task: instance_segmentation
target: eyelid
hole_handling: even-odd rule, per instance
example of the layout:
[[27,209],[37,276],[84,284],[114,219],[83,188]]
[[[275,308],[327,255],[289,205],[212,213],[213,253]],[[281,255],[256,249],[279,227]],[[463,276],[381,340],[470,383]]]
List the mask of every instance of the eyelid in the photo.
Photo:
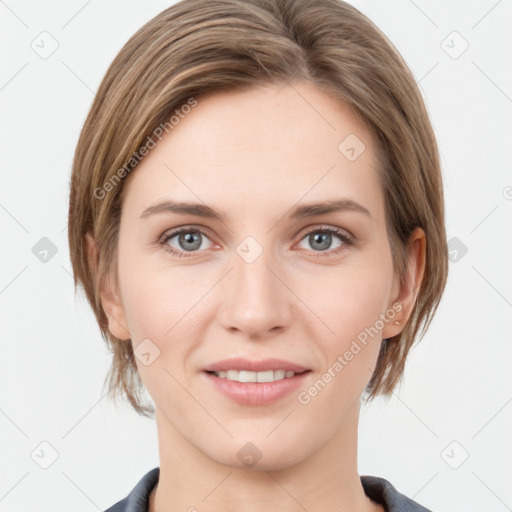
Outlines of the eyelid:
[[210,230],[200,225],[184,225],[166,231],[165,233],[158,238],[157,245],[165,251],[173,256],[180,257],[186,256],[187,257],[192,257],[196,255],[200,255],[205,252],[205,250],[195,251],[186,251],[172,247],[168,242],[173,238],[183,233],[192,232],[198,232],[205,236],[213,246],[218,245],[212,238],[210,234]]
[[320,231],[326,231],[331,232],[338,235],[338,236],[343,235],[350,239],[354,239],[355,241],[355,236],[351,232],[344,228],[328,224],[318,224],[310,225],[298,231],[294,238],[300,235],[301,236],[300,241],[305,236],[313,232]]
[[210,239],[210,230],[202,225],[191,224],[193,225],[185,225],[174,228],[169,229],[164,232],[158,239],[158,243],[164,243],[173,237],[183,232],[191,231],[196,231],[204,235]]
[[[346,229],[331,225],[325,224],[314,224],[303,228],[296,233],[295,238],[300,235],[299,239],[294,246],[299,243],[307,236],[315,232],[326,232],[334,234],[343,242],[341,248],[331,249],[324,251],[317,251],[311,250],[307,251],[316,254],[316,257],[322,256],[335,255],[346,250],[348,246],[354,245],[357,239],[353,234]],[[213,245],[217,243],[212,239],[210,234],[211,230],[201,225],[195,224],[181,226],[167,230],[158,238],[158,245],[165,246],[164,249],[176,255],[184,254],[191,255],[205,251],[179,251],[173,248],[169,248],[167,242],[172,238],[184,232],[196,232],[200,233],[209,239]]]

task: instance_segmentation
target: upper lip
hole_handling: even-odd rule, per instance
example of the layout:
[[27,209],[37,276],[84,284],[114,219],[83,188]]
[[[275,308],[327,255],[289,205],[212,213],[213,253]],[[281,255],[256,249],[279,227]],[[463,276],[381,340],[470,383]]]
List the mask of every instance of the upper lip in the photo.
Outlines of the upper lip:
[[231,359],[227,359],[210,364],[203,370],[216,372],[220,371],[235,370],[242,371],[244,370],[257,372],[269,370],[278,370],[280,369],[293,372],[298,373],[308,370],[308,368],[298,364],[286,360],[271,358],[273,359],[252,360],[241,358],[233,358]]

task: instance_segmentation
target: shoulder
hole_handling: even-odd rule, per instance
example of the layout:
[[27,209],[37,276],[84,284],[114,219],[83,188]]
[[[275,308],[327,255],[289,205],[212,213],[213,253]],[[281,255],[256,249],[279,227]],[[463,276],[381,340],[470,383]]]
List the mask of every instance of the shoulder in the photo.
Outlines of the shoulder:
[[396,488],[386,479],[379,477],[362,475],[360,477],[364,490],[368,497],[385,507],[387,512],[433,512],[402,494],[398,492]]
[[147,512],[148,510],[149,497],[155,485],[157,484],[159,476],[159,467],[156,467],[145,474],[131,491],[127,497],[116,503],[103,512]]

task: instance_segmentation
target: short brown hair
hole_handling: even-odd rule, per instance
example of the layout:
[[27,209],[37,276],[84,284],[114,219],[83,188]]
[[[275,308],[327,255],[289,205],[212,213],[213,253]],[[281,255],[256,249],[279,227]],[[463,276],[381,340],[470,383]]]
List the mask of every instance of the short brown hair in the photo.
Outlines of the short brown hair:
[[[100,285],[111,270],[114,277],[124,180],[119,179],[137,166],[132,157],[159,125],[166,123],[174,111],[201,94],[243,89],[271,83],[284,84],[291,81],[309,81],[333,97],[346,102],[375,137],[379,158],[379,175],[385,197],[386,221],[394,268],[402,284],[406,268],[406,246],[414,227],[422,227],[427,238],[425,271],[411,315],[400,334],[382,342],[375,371],[367,387],[368,400],[379,394],[389,396],[402,377],[406,358],[415,339],[423,337],[441,300],[448,273],[442,178],[436,141],[421,94],[406,63],[384,34],[366,17],[355,8],[341,0],[182,0],[158,15],[146,24],[126,43],[107,70],[81,132],[74,159],[71,180],[68,230],[71,259],[76,287],[81,284],[93,309],[105,342],[113,354],[113,365],[108,375],[109,391],[113,398],[123,394],[139,413],[148,416],[155,412],[152,406],[142,402],[143,387],[135,364],[131,340],[120,340],[111,335],[100,297]],[[98,244],[98,253],[94,261],[88,256],[85,237],[89,232]],[[119,186],[103,187],[114,180],[120,181]]]

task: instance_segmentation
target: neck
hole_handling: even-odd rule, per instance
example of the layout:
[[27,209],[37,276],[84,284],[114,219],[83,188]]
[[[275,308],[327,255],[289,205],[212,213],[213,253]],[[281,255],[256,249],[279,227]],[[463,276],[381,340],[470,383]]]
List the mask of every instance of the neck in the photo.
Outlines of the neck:
[[234,510],[245,512],[266,512],[270,509],[277,509],[281,512],[293,512],[335,510],[341,512],[371,512],[384,511],[383,507],[370,500],[364,492],[357,470],[357,430],[359,414],[359,400],[352,413],[342,427],[329,442],[308,457],[295,464],[275,469],[271,467],[261,470],[231,467],[214,461],[187,441],[157,409],[157,424],[159,439],[160,471],[158,483],[150,497],[149,512],[199,511],[204,512],[224,512]]

